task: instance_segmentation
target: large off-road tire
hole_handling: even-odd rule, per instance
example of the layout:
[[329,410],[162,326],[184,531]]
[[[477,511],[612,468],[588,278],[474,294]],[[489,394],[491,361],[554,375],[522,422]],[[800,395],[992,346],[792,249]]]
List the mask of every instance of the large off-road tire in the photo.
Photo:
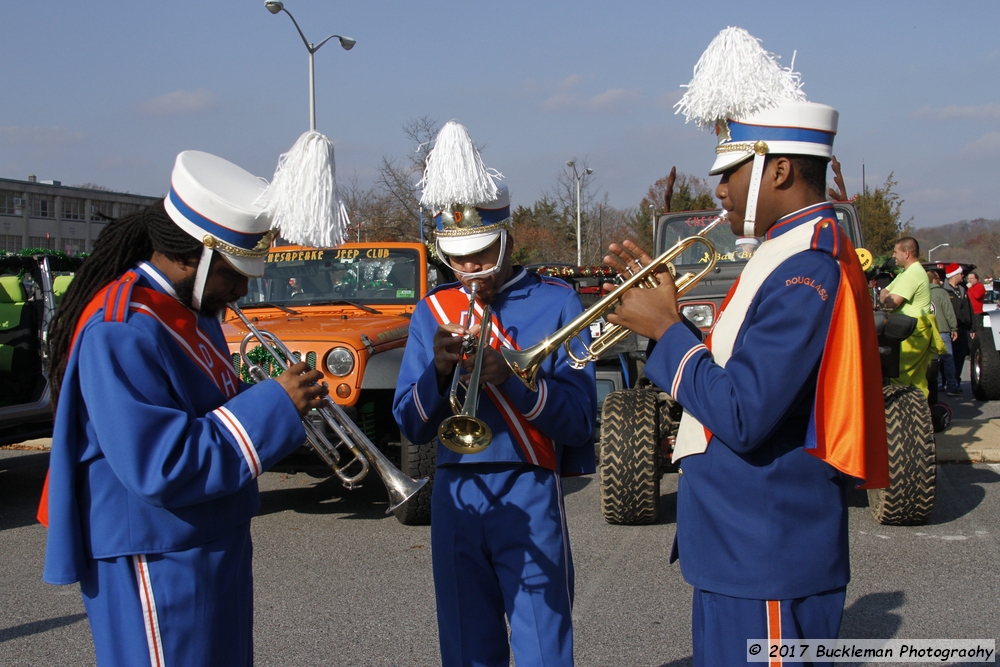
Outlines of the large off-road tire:
[[426,477],[428,481],[417,493],[395,511],[394,515],[402,525],[431,525],[431,493],[433,485],[436,462],[436,444],[415,445],[409,442],[404,436],[400,435],[400,445],[401,471],[415,480]]
[[974,339],[970,340],[970,376],[973,395],[979,400],[1000,400],[1000,355],[995,348],[991,328],[982,328],[977,331]]
[[868,490],[869,505],[872,515],[878,523],[886,525],[921,525],[929,520],[935,500],[936,468],[936,452],[930,410],[924,394],[914,386],[888,385],[883,388],[886,411],[890,488]]
[[599,461],[601,508],[605,520],[611,524],[640,525],[653,523],[658,519],[660,506],[661,455],[658,438],[658,422],[657,391],[646,389],[628,389],[609,393],[605,400],[602,413],[602,432]]

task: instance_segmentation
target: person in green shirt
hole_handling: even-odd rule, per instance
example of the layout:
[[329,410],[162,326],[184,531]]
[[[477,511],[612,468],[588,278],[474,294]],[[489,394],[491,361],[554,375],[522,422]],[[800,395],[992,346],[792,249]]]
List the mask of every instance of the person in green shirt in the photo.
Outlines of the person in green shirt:
[[926,374],[934,354],[943,354],[945,349],[933,317],[930,316],[931,302],[929,279],[919,260],[919,244],[913,237],[903,237],[895,245],[893,257],[903,271],[881,292],[880,301],[883,309],[917,318],[917,325],[913,334],[902,343],[900,358],[900,375],[890,380],[895,384],[917,386],[929,397],[929,390]]
[[896,243],[893,253],[893,257],[898,265],[904,269],[882,292],[881,301],[885,309],[917,318],[930,312],[931,301],[929,279],[919,260],[919,244],[913,237],[904,237]]

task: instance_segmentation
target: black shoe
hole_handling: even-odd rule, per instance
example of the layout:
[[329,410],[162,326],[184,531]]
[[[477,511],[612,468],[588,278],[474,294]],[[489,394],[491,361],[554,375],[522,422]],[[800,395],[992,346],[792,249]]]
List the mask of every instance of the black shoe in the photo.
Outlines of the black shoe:
[[953,396],[954,397],[961,396],[962,394],[961,390],[955,390],[953,391],[949,391],[945,393],[949,396]]

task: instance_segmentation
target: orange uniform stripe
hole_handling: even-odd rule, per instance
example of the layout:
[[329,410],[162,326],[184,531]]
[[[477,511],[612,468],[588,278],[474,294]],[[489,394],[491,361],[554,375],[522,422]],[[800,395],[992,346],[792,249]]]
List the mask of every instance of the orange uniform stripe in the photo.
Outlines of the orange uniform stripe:
[[779,651],[775,651],[775,656],[769,660],[769,667],[780,667],[782,660],[780,656],[780,646],[782,642],[780,601],[774,600],[766,600],[767,608],[768,640],[768,650],[770,653],[770,647],[776,645],[779,647]]

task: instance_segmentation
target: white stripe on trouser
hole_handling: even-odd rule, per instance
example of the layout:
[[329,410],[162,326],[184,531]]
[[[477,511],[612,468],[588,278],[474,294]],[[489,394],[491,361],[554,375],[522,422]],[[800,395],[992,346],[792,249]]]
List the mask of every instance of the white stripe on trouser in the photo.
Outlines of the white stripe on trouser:
[[140,554],[133,556],[134,565],[137,581],[150,658],[150,667],[164,667],[164,658],[154,596],[150,579],[148,566],[145,555]]

